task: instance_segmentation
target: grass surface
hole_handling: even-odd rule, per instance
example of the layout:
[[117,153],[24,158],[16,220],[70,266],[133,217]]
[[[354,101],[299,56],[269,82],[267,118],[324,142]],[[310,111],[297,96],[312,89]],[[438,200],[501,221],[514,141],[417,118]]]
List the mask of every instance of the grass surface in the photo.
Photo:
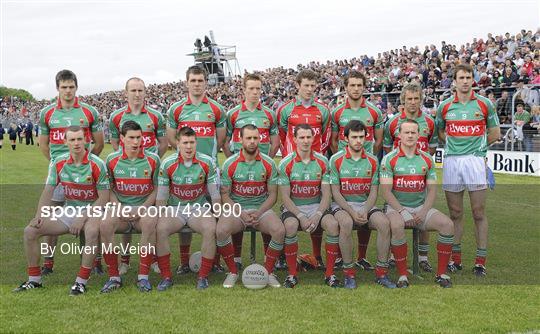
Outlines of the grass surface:
[[[540,230],[538,205],[540,182],[538,178],[497,175],[498,187],[488,195],[487,212],[490,223],[490,242],[488,252],[488,277],[479,280],[470,273],[475,253],[474,233],[470,212],[466,211],[466,228],[463,245],[465,271],[453,275],[454,288],[444,290],[435,285],[431,274],[422,274],[422,278],[411,278],[411,288],[404,290],[386,290],[373,283],[373,273],[358,272],[359,289],[353,291],[333,290],[322,285],[323,274],[319,272],[300,273],[300,285],[293,290],[277,289],[250,291],[239,285],[229,291],[220,287],[224,274],[210,274],[211,287],[205,291],[195,291],[195,274],[175,278],[175,286],[168,292],[141,294],[135,289],[137,258],[132,258],[132,268],[124,279],[124,289],[109,295],[100,295],[99,290],[107,277],[92,276],[87,294],[78,298],[68,297],[68,290],[75,277],[79,259],[77,255],[56,256],[55,273],[44,280],[45,289],[15,295],[10,291],[26,278],[22,232],[29,219],[34,215],[46,173],[47,163],[36,147],[18,146],[16,151],[0,149],[0,332],[217,332],[349,332],[396,332],[423,333],[427,332],[484,333],[526,332],[540,329]],[[310,250],[309,237],[300,232],[300,251],[306,253]],[[375,262],[375,233],[373,232],[367,258]],[[436,207],[447,213],[443,193],[439,191]],[[431,239],[430,260],[436,266],[435,234]],[[172,239],[173,264],[178,262],[177,237]],[[244,237],[244,264],[248,264],[249,235]],[[61,236],[59,242],[78,242],[74,236]],[[200,237],[194,236],[192,251],[199,249]],[[258,263],[262,260],[261,241],[258,235]],[[155,287],[160,277],[152,273],[151,280]],[[283,280],[286,272],[278,271],[278,276]],[[392,270],[390,275],[395,279],[397,274]],[[106,146],[105,153],[110,152],[110,146]]]

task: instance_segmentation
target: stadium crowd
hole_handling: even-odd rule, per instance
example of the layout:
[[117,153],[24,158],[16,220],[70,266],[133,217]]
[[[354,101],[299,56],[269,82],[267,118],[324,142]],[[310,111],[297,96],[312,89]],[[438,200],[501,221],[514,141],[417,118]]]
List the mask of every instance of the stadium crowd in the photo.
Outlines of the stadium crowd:
[[[438,104],[449,95],[452,84],[452,76],[455,66],[460,63],[468,63],[473,66],[475,85],[481,95],[488,97],[496,106],[501,123],[510,124],[512,96],[517,93],[515,106],[522,102],[525,112],[529,112],[529,121],[535,125],[540,117],[534,106],[540,105],[540,96],[538,88],[540,84],[540,54],[537,44],[540,39],[540,29],[535,32],[523,29],[515,34],[506,33],[499,35],[488,34],[486,38],[476,38],[459,47],[442,41],[440,47],[432,44],[423,48],[402,46],[402,48],[378,53],[376,57],[364,55],[350,59],[329,61],[325,63],[312,61],[304,65],[299,64],[296,69],[280,67],[270,68],[257,73],[263,77],[263,104],[275,110],[297,94],[294,77],[301,69],[310,69],[318,73],[320,80],[317,95],[321,101],[332,109],[344,100],[344,92],[342,79],[349,71],[354,70],[364,73],[368,79],[366,91],[370,96],[369,100],[383,111],[386,118],[397,111],[401,87],[408,82],[415,81],[421,84],[425,91],[424,110],[433,114]],[[11,97],[4,97],[0,102],[0,122],[7,129],[12,122],[18,125],[27,123],[28,118],[37,125],[39,111],[50,102],[46,100],[27,102]],[[147,91],[148,104],[164,114],[173,102],[188,93],[183,81],[160,84],[150,84]],[[106,125],[111,113],[125,104],[125,98],[121,90],[81,96],[81,100],[98,108],[101,114],[102,120]],[[209,89],[209,94],[228,110],[236,105],[242,100],[242,81],[239,75],[225,83],[221,82]]]

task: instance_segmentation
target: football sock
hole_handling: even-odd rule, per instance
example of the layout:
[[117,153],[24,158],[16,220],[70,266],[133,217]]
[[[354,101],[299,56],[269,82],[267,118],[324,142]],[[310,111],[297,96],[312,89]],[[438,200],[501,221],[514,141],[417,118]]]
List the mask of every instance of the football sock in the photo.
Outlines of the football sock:
[[298,239],[297,235],[290,237],[285,237],[285,242],[284,251],[289,274],[290,275],[297,276],[297,261],[298,243]]
[[358,244],[358,254],[357,261],[359,261],[365,258],[366,258],[366,253],[371,233],[371,230],[363,228],[361,228],[357,230]]
[[407,243],[405,239],[396,240],[392,239],[391,242],[392,253],[394,254],[395,259],[396,267],[400,276],[407,276]]
[[445,235],[439,234],[438,239],[437,247],[438,261],[437,272],[437,276],[439,276],[446,273],[447,266],[451,256],[452,252],[452,247],[454,236],[452,235]]
[[217,241],[217,249],[219,253],[225,262],[228,268],[231,273],[237,274],[238,272],[236,265],[234,261],[234,248],[230,238],[227,239],[223,241]]
[[327,234],[326,239],[325,247],[326,255],[326,266],[325,277],[328,277],[334,274],[334,265],[338,254],[339,248],[339,236],[331,236]]
[[282,250],[283,250],[283,244],[277,242],[273,240],[271,240],[267,251],[266,254],[265,264],[264,265],[269,274],[273,273],[274,266],[277,259],[280,255]]

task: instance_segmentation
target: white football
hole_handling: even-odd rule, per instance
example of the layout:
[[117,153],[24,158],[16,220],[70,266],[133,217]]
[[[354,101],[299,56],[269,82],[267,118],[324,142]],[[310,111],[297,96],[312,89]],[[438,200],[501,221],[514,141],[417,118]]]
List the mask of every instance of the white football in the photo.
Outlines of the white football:
[[242,282],[245,287],[249,289],[260,289],[264,288],[268,285],[269,279],[269,275],[265,267],[259,264],[251,264],[245,268],[242,274]]
[[189,262],[189,266],[191,271],[196,273],[199,272],[201,265],[202,258],[202,254],[201,251],[196,251],[198,252],[194,252],[190,257]]

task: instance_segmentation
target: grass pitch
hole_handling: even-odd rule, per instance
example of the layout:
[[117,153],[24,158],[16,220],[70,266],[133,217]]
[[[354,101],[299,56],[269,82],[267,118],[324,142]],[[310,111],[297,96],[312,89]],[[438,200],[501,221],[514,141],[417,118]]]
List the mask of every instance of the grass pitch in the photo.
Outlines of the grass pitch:
[[[300,273],[300,285],[293,290],[267,288],[260,291],[250,291],[238,284],[234,289],[226,290],[220,287],[225,274],[210,274],[211,287],[205,291],[195,291],[195,274],[175,278],[175,286],[162,294],[154,290],[147,294],[140,294],[135,287],[137,258],[133,256],[131,269],[124,279],[124,288],[110,295],[100,295],[99,290],[106,280],[105,276],[91,276],[88,294],[77,298],[69,297],[68,292],[77,272],[79,259],[77,255],[55,256],[55,273],[44,279],[45,289],[16,294],[10,291],[26,278],[22,230],[34,213],[46,174],[47,162],[35,146],[18,145],[16,152],[5,146],[0,151],[0,332],[218,332],[269,332],[321,332],[348,333],[371,332],[427,333],[432,332],[479,333],[531,332],[540,330],[540,231],[538,201],[540,193],[540,180],[532,177],[497,175],[497,189],[488,194],[487,213],[491,225],[488,252],[488,276],[484,279],[475,278],[471,271],[475,253],[474,232],[470,210],[466,210],[466,229],[463,241],[464,271],[451,276],[455,287],[444,290],[435,285],[432,274],[422,274],[422,279],[411,277],[411,288],[403,290],[387,290],[373,283],[374,273],[358,272],[359,289],[352,291],[331,289],[323,285],[323,272]],[[308,236],[300,232],[300,252],[309,252],[310,244]],[[436,266],[436,235],[431,236],[430,262]],[[375,263],[375,233],[372,234],[367,258]],[[177,237],[172,237],[172,265],[178,263]],[[249,235],[244,236],[244,265],[249,263]],[[439,191],[436,207],[447,214],[443,192]],[[67,235],[59,238],[59,243],[78,242],[75,237]],[[262,242],[258,236],[258,262],[262,263]],[[192,251],[199,250],[200,237],[194,236]],[[152,273],[151,280],[155,287],[160,277]],[[279,270],[278,275],[282,281],[287,273]],[[107,145],[102,157],[112,149]],[[394,280],[397,274],[392,270],[391,275]]]

